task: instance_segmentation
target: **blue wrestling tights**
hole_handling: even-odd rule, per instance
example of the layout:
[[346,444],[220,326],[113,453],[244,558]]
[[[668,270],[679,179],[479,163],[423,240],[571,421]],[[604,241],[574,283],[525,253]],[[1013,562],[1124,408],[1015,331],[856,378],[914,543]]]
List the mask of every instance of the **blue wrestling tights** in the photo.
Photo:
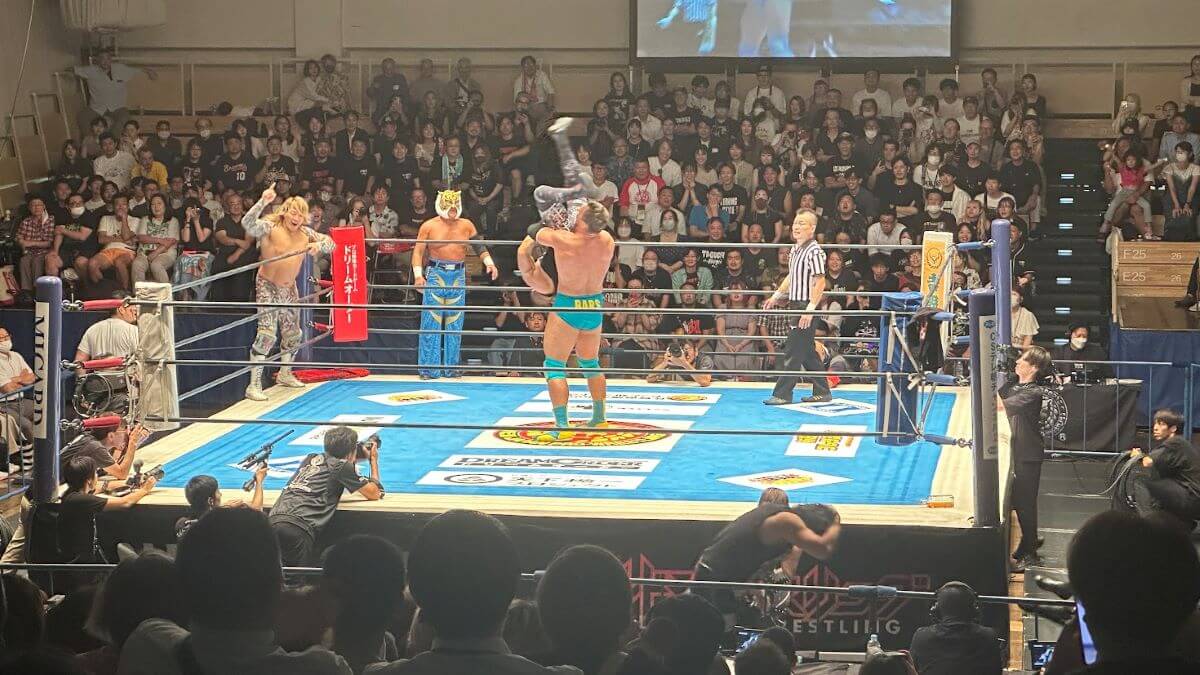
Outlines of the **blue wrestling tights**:
[[420,375],[424,377],[461,377],[461,371],[441,367],[458,365],[460,358],[461,334],[465,313],[461,310],[452,309],[466,304],[466,279],[464,263],[429,260],[424,269],[426,282],[421,303],[427,307],[446,307],[447,309],[422,309],[419,341],[418,362]]

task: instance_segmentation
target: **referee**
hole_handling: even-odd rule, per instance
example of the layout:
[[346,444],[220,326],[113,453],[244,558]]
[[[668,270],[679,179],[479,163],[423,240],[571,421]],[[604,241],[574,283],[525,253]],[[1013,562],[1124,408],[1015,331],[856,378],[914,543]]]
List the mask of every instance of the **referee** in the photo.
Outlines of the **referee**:
[[[778,290],[762,305],[766,311],[776,307],[811,310],[817,307],[825,288],[825,271],[826,255],[814,239],[818,216],[813,210],[801,209],[797,214],[791,228],[792,236],[795,243],[790,252],[788,274],[781,280]],[[812,315],[797,316],[794,326],[790,331],[784,346],[784,356],[775,363],[778,369],[794,372],[802,368],[809,371],[820,371],[824,368],[816,350]],[[770,406],[791,404],[793,391],[799,378],[793,375],[784,375],[777,380],[772,396],[763,402]],[[826,402],[833,399],[825,376],[812,377],[813,394],[803,398],[803,402]]]

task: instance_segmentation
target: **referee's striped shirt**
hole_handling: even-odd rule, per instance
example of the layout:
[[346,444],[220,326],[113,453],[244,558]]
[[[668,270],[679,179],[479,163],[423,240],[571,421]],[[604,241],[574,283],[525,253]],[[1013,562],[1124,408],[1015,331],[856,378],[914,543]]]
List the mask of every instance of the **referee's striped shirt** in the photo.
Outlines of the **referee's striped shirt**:
[[791,250],[789,261],[790,285],[788,292],[788,298],[790,302],[804,304],[811,301],[811,285],[812,277],[825,274],[826,254],[814,238],[805,243],[794,245]]

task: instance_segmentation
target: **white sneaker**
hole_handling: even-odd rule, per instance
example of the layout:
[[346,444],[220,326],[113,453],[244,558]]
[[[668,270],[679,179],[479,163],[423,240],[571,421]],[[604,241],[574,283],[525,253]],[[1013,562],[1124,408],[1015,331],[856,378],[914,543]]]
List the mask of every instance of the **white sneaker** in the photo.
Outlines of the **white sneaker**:
[[1188,308],[1188,311],[1193,312],[1200,312],[1200,302],[1197,302]]
[[564,116],[556,119],[548,126],[547,130],[549,134],[566,133],[570,126],[574,122],[574,118]]

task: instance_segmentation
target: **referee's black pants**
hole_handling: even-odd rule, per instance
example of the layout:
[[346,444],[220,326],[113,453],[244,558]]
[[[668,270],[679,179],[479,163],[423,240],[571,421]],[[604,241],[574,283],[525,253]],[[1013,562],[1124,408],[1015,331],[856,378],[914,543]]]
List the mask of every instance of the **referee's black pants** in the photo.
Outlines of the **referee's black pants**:
[[[784,356],[776,359],[776,369],[794,372],[802,369],[815,372],[823,371],[824,367],[815,347],[815,332],[811,324],[806,328],[793,327],[789,333],[783,348]],[[784,375],[779,378],[774,388],[773,396],[791,401],[794,388],[800,379],[810,380],[813,388],[813,397],[827,397],[832,396],[826,376],[816,376],[805,378],[793,375]]]

